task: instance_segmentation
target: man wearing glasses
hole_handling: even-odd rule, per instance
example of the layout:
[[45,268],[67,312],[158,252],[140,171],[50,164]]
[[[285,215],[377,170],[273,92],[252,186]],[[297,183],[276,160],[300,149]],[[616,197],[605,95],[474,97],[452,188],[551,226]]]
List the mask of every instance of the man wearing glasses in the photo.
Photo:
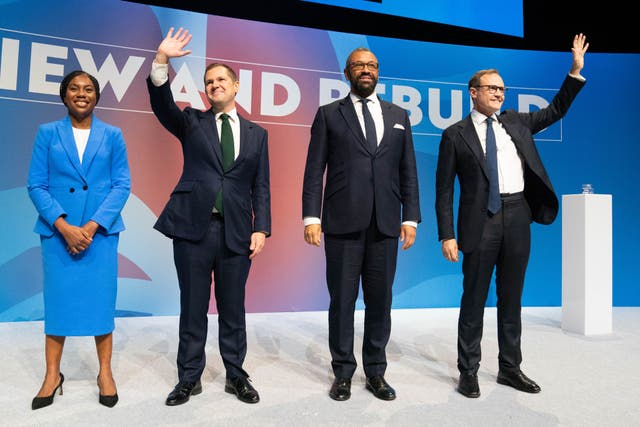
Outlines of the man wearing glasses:
[[[585,83],[580,73],[584,65],[584,56],[589,46],[584,34],[574,36],[572,51],[573,59],[569,74],[548,107],[534,112],[524,113],[508,110],[498,113],[503,103],[506,89],[503,80],[495,69],[477,71],[469,80],[468,87],[474,108],[468,117],[444,130],[440,144],[436,178],[436,213],[443,256],[449,261],[458,262],[458,249],[463,253],[463,287],[458,324],[458,367],[460,375],[457,391],[467,397],[476,398],[480,395],[477,374],[480,363],[484,308],[494,267],[496,272],[498,344],[499,348],[497,382],[527,393],[539,393],[540,387],[521,372],[521,298],[530,250],[530,221],[546,224],[553,222],[558,212],[558,200],[534,143],[533,135],[561,119]],[[453,204],[454,182],[457,175],[459,181],[460,195],[456,240],[453,223]]]
[[[383,379],[387,364],[385,349],[390,336],[392,288],[395,273],[399,238],[406,250],[414,244],[417,225],[421,219],[419,203],[417,171],[410,124],[407,112],[401,108],[378,98],[374,91],[378,81],[378,61],[372,52],[365,48],[359,48],[350,53],[343,72],[352,87],[348,96],[318,109],[312,126],[305,171],[302,198],[305,242],[320,247],[322,231],[325,239],[326,279],[330,297],[329,316],[329,345],[335,379],[329,393],[332,399],[342,401],[349,399],[352,377],[356,368],[354,353],[354,312],[360,281],[362,285],[365,311],[362,357],[367,387],[378,399],[393,400],[396,396],[395,390]],[[323,189],[325,169],[327,182]]]

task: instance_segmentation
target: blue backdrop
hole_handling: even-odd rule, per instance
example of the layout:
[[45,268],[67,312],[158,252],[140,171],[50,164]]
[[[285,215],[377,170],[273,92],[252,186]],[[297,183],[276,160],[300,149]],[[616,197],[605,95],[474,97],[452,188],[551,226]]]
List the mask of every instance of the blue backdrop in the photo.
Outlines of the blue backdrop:
[[[272,182],[273,234],[261,256],[254,262],[247,289],[248,312],[326,310],[328,297],[324,280],[324,250],[307,246],[302,239],[301,186],[310,125],[318,105],[346,95],[349,87],[341,73],[348,52],[361,45],[372,49],[381,63],[379,95],[409,110],[417,155],[423,222],[419,225],[416,246],[400,254],[394,292],[394,308],[423,307],[458,307],[461,293],[461,265],[449,263],[442,257],[436,231],[434,177],[441,131],[467,114],[472,106],[465,86],[471,74],[481,68],[498,68],[509,89],[504,107],[526,111],[544,106],[550,101],[569,69],[571,40],[566,40],[567,52],[540,52],[447,45],[324,31],[197,14],[113,0],[51,2],[36,0],[0,2],[0,204],[0,321],[42,319],[42,275],[38,236],[32,231],[36,216],[25,187],[33,140],[38,124],[65,116],[57,91],[62,75],[80,67],[97,76],[103,91],[96,115],[122,128],[126,140],[132,174],[132,194],[123,213],[127,230],[121,234],[117,315],[173,315],[178,313],[178,293],[170,241],[151,228],[179,176],[182,159],[176,140],[161,128],[150,110],[145,81],[158,44],[170,25],[188,27],[194,35],[192,55],[172,63],[173,91],[182,104],[205,109],[201,77],[206,61],[224,61],[236,68],[240,75],[239,111],[268,129]],[[596,54],[587,52],[584,72],[587,82],[565,119],[537,135],[538,147],[558,195],[579,193],[583,183],[591,183],[597,192],[613,195],[613,303],[617,306],[639,306],[640,293],[636,291],[635,263],[640,205],[634,189],[640,179],[635,159],[640,157],[640,129],[636,124],[640,54]],[[532,251],[523,297],[524,306],[559,306],[561,302],[561,214],[551,226],[532,225]],[[68,21],[79,10],[98,19]],[[495,305],[493,291],[487,304]]]

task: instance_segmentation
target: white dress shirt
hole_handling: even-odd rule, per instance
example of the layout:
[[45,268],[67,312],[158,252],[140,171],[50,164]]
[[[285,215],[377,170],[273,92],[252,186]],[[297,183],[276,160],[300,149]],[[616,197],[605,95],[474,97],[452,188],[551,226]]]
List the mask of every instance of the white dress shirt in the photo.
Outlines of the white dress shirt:
[[[380,102],[375,92],[367,97],[368,101],[367,106],[370,112],[375,125],[377,141],[378,146],[384,133],[384,124]],[[350,98],[353,103],[362,131],[366,139],[366,133],[362,108],[363,110],[363,103],[359,101],[363,99],[352,92],[350,92]]]
[[[493,114],[493,128],[496,139],[497,157],[499,184],[500,193],[516,193],[524,190],[524,174],[523,163],[511,138],[497,118],[497,114]],[[487,116],[474,109],[471,113],[471,117],[482,147],[486,157],[486,146]]]

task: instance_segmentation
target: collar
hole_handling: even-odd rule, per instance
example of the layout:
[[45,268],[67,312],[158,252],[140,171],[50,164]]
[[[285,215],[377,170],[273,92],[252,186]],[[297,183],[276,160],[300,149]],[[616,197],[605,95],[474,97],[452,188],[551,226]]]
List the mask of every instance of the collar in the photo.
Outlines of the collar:
[[[380,102],[375,91],[369,96],[365,98],[368,99],[371,104],[375,104]],[[355,104],[361,100],[362,98],[352,92],[349,93],[349,94],[351,101]]]
[[[475,125],[480,125],[478,124],[484,123],[487,118],[487,116],[474,109],[472,109],[471,114],[471,118]],[[498,122],[497,116],[499,112],[497,112],[489,116],[493,118],[495,122]]]
[[[238,115],[237,110],[238,109],[234,108],[233,109],[226,113],[229,117],[232,122],[238,122]],[[215,116],[216,121],[220,120],[220,115],[224,113],[220,112],[218,113],[216,113]]]

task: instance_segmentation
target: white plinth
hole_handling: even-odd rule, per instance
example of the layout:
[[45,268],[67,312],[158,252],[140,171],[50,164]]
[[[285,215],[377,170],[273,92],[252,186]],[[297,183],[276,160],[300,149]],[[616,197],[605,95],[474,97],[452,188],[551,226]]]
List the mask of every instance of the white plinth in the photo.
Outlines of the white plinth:
[[605,334],[612,332],[612,196],[599,194],[562,195],[562,329],[586,335]]

